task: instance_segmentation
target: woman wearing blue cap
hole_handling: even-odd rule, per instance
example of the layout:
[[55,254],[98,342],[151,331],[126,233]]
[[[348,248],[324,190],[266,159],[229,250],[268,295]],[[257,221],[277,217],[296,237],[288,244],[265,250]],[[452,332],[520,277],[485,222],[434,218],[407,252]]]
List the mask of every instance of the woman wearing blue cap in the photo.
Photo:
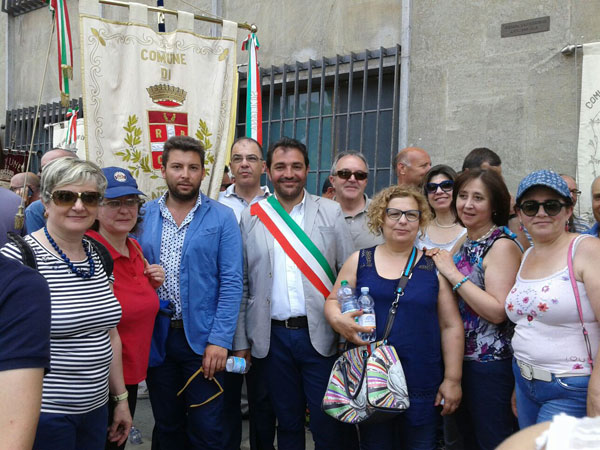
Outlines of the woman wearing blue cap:
[[[598,351],[600,331],[597,319],[600,315],[600,278],[597,271],[600,266],[600,241],[589,236],[570,233],[564,227],[573,212],[573,204],[567,183],[556,173],[546,169],[531,173],[520,182],[516,198],[517,215],[530,234],[534,245],[525,253],[515,283],[506,300],[505,306],[508,317],[516,324],[512,345],[514,352],[513,370],[516,381],[516,405],[521,428],[552,419],[554,415],[562,412],[578,417],[600,415],[600,373],[592,365]],[[571,252],[571,262],[568,257]]]
[[[129,234],[134,232],[142,218],[139,213],[142,202],[139,196],[144,195],[138,188],[136,181],[128,170],[117,167],[107,167],[102,170],[108,182],[104,198],[98,209],[97,220],[87,234],[105,245],[109,251],[114,261],[114,293],[122,307],[122,318],[117,328],[122,342],[123,374],[127,391],[124,395],[111,397],[109,414],[119,402],[127,401],[133,417],[135,410],[138,384],[146,378],[152,332],[159,305],[158,297],[155,290],[164,282],[164,271],[160,265],[149,265],[143,256],[140,245]],[[112,442],[107,442],[107,449],[124,449],[125,443],[118,445]]]

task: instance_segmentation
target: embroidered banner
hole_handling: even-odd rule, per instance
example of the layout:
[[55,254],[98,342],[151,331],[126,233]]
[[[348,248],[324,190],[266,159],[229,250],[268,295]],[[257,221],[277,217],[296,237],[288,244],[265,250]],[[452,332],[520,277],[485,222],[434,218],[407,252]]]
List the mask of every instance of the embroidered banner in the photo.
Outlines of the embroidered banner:
[[165,184],[160,172],[163,143],[170,137],[177,135],[189,135],[202,142],[206,150],[205,158],[206,176],[202,184],[202,192],[214,198],[218,196],[226,157],[234,135],[237,87],[236,49],[237,23],[224,21],[221,38],[204,37],[194,33],[194,15],[179,11],[176,32],[159,33],[149,26],[147,6],[133,3],[129,4],[129,19],[127,23],[106,20],[96,14],[101,9],[97,0],[80,0],[81,53],[85,128],[85,144],[86,158],[102,166],[119,166],[129,169],[137,180],[141,190],[154,199],[164,192]]
[[577,162],[578,160],[578,184],[581,188],[582,193],[578,205],[581,210],[581,215],[589,219],[593,219],[591,212],[591,196],[590,187],[595,177],[600,176],[600,43],[583,44],[582,86],[581,91],[580,118]]

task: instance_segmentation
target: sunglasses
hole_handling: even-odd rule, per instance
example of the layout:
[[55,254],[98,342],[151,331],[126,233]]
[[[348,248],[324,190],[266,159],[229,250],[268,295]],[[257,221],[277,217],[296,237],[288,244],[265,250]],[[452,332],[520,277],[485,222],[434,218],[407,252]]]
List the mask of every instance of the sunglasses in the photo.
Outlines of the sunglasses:
[[421,215],[421,211],[417,210],[408,210],[404,211],[399,209],[393,208],[386,208],[386,213],[387,217],[394,221],[398,222],[404,214],[407,221],[412,222],[419,220]]
[[531,217],[535,216],[538,212],[540,206],[543,206],[544,210],[548,216],[555,216],[560,213],[561,209],[568,206],[568,205],[557,200],[547,200],[541,203],[537,201],[531,200],[523,202],[517,206],[525,215]]
[[334,174],[336,175],[340,178],[346,180],[350,179],[353,174],[354,176],[357,181],[361,181],[367,179],[368,175],[368,173],[367,172],[359,171],[354,172],[350,170],[346,169],[343,169],[338,171]]
[[122,207],[129,209],[137,208],[140,204],[140,200],[136,198],[128,198],[130,199],[118,200],[114,199],[110,200],[104,200],[101,205],[109,208],[115,210],[119,209]]
[[446,180],[439,183],[434,183],[430,182],[425,185],[425,188],[428,193],[435,193],[439,187],[442,191],[447,193],[453,190],[454,182],[455,181],[450,180]]
[[61,206],[73,206],[77,201],[79,198],[85,206],[97,206],[102,198],[102,195],[98,192],[91,191],[81,192],[76,192],[65,190],[57,190],[50,194],[51,198],[56,205]]

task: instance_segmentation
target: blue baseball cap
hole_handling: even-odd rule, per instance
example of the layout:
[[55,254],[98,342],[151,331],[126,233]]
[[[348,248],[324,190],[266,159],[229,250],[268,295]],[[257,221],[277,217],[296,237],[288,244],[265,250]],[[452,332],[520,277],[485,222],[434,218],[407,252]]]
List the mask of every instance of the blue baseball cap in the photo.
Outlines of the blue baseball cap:
[[551,189],[564,198],[571,200],[571,194],[565,180],[556,172],[549,170],[541,170],[530,173],[519,183],[516,199],[516,203],[519,204],[521,199],[526,192],[530,189],[537,186],[542,186]]
[[129,195],[146,195],[139,190],[136,180],[128,170],[118,167],[105,167],[102,170],[108,182],[104,197],[104,198],[111,199]]

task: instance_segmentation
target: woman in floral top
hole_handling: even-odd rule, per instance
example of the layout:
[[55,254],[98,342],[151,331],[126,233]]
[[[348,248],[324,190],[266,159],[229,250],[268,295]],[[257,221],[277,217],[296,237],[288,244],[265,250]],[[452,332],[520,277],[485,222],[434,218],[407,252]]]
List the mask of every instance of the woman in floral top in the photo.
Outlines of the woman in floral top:
[[[564,226],[573,212],[573,204],[567,184],[557,173],[546,170],[530,173],[520,184],[517,194],[517,211],[520,219],[531,235],[534,245],[524,256],[516,281],[506,300],[507,315],[516,325],[513,341],[514,355],[513,369],[516,381],[516,399],[519,423],[522,428],[537,423],[551,420],[554,415],[563,412],[576,417],[600,415],[600,376],[598,366],[592,369],[589,359],[597,356],[600,330],[597,319],[600,314],[600,278],[597,273],[600,262],[600,240],[566,231]],[[567,255],[572,242],[574,276],[579,291],[582,315],[590,339],[584,338],[571,278],[567,263]]]
[[521,249],[514,236],[506,227],[509,215],[510,195],[500,175],[495,172],[477,169],[464,172],[455,180],[453,203],[460,221],[467,229],[467,236],[457,243],[454,255],[444,250],[432,252],[437,268],[449,281],[459,298],[459,307],[465,330],[465,348],[463,368],[463,401],[455,416],[466,449],[494,449],[513,432],[513,418],[510,402],[514,381],[511,369],[512,350],[510,346],[511,330],[504,308],[504,301],[514,282],[521,258]]

